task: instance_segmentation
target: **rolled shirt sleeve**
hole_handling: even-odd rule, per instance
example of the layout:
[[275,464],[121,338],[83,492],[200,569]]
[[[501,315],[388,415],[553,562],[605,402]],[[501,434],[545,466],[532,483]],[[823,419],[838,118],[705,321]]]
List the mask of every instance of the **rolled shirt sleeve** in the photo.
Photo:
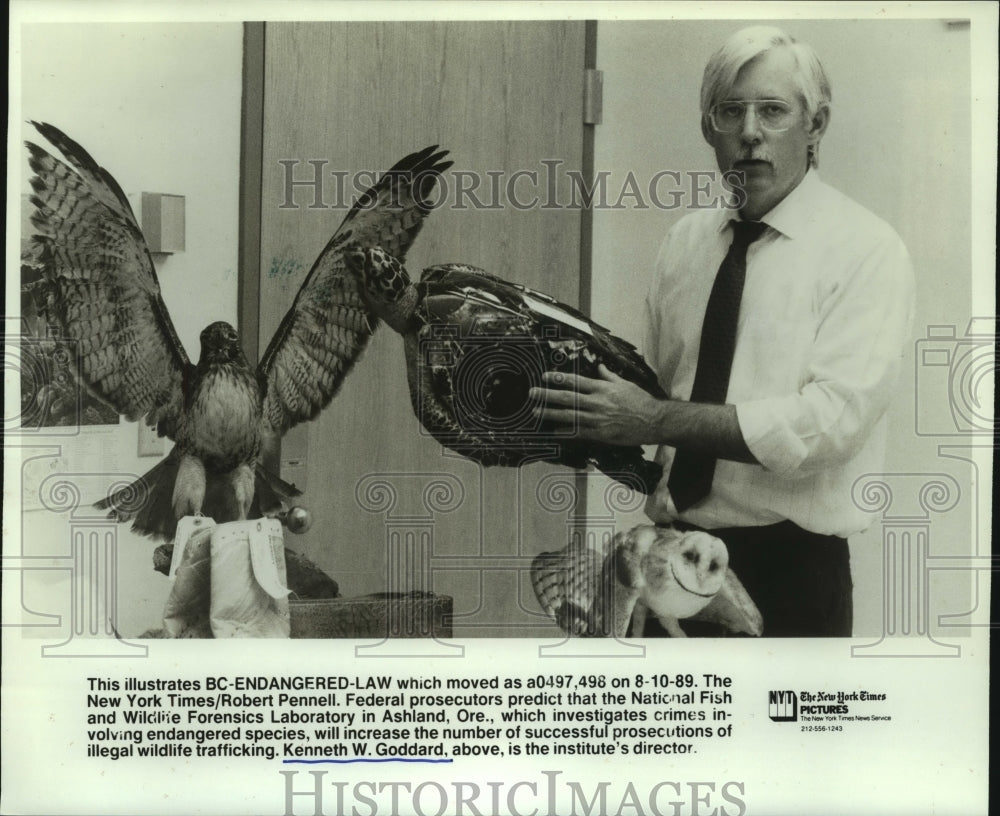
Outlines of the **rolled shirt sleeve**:
[[903,243],[890,235],[849,267],[821,306],[820,319],[800,390],[794,393],[741,401],[736,404],[739,425],[750,451],[766,469],[783,474],[827,468],[844,464],[859,453],[875,423],[881,418],[895,394],[904,346],[912,331],[913,295],[911,263]]

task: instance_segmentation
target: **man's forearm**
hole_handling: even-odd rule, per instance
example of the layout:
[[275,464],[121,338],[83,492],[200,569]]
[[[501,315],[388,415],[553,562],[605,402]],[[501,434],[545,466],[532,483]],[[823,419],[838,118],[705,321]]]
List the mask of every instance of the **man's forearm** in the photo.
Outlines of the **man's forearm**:
[[744,442],[735,406],[687,402],[656,398],[632,382],[624,380],[601,366],[601,380],[572,375],[547,373],[544,377],[545,384],[556,383],[561,387],[533,387],[530,397],[540,403],[535,412],[543,419],[575,429],[580,437],[623,446],[660,444],[702,452],[716,458],[749,463],[758,462]]
[[655,433],[656,443],[701,452],[717,458],[756,464],[756,459],[747,446],[740,429],[735,406],[694,403],[672,400],[665,400],[660,403],[659,416]]

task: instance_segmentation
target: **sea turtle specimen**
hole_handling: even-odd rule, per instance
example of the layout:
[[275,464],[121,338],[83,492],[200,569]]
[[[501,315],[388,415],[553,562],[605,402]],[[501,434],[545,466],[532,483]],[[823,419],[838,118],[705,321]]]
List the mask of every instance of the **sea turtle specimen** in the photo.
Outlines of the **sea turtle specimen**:
[[670,527],[640,525],[626,532],[617,534],[607,552],[599,552],[580,544],[572,544],[561,551],[541,553],[534,559],[531,570],[532,584],[540,606],[569,636],[626,637],[631,622],[633,634],[642,635],[646,614],[653,613],[672,637],[687,637],[678,620],[688,618],[720,624],[730,631],[759,636],[764,628],[759,611],[733,572],[728,569],[728,552],[722,540],[701,531],[682,532]]
[[643,493],[652,493],[663,473],[660,464],[644,459],[642,448],[613,445],[575,438],[574,433],[540,420],[535,411],[538,405],[529,398],[529,389],[541,385],[544,371],[572,373],[596,379],[600,364],[655,396],[665,397],[655,375],[634,347],[578,311],[544,294],[464,264],[443,264],[424,269],[419,283],[413,283],[402,263],[381,247],[359,247],[345,250],[345,263],[358,276],[361,293],[375,314],[403,336],[409,387],[414,412],[427,431],[446,447],[484,465],[516,466],[543,460],[581,469],[593,464],[609,476]]

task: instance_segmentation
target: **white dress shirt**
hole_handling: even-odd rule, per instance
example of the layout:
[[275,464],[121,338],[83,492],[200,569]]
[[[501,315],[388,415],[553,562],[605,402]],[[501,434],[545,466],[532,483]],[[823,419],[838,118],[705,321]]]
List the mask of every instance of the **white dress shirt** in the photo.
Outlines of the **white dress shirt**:
[[[675,449],[661,445],[656,459],[664,465],[664,476],[645,508],[654,522],[678,519],[707,528],[763,525],[789,520],[812,532],[847,536],[865,529],[873,519],[851,500],[851,485],[863,474],[883,471],[886,409],[895,392],[904,347],[910,337],[914,296],[913,272],[906,248],[892,227],[823,182],[811,169],[800,184],[762,219],[770,228],[750,247],[727,402],[735,405],[741,433],[759,465],[718,460],[711,495],[682,514],[677,512],[666,485]],[[715,209],[691,212],[669,232],[660,250],[647,303],[648,330],[644,354],[672,399],[688,400],[694,383],[703,318],[714,278],[732,240],[733,210]]]

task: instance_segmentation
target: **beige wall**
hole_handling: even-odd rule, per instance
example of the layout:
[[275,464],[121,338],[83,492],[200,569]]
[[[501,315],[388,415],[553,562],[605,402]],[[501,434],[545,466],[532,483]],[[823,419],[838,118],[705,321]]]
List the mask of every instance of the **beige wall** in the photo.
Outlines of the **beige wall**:
[[[918,287],[915,338],[925,336],[928,324],[957,324],[960,336],[973,313],[993,314],[991,303],[975,309],[971,301],[969,28],[951,27],[938,20],[908,21],[824,21],[776,22],[793,36],[814,46],[825,66],[833,88],[833,118],[821,148],[821,177],[893,225],[901,235],[914,261]],[[660,170],[714,170],[714,155],[699,133],[699,90],[705,61],[743,22],[645,21],[598,23],[597,66],[604,71],[604,122],[597,128],[595,168],[611,171],[609,190],[630,171],[643,183]],[[635,342],[641,343],[641,308],[654,258],[664,234],[686,211],[630,208],[595,212],[593,316]],[[963,441],[915,434],[915,372],[911,347],[892,414],[886,471],[914,473],[944,472],[956,478],[963,492],[954,510],[932,517],[931,552],[937,554],[970,553],[971,471],[963,463],[937,456],[938,443]],[[877,524],[852,544],[856,602],[856,633],[869,634],[881,631],[881,526]],[[933,609],[957,613],[970,606],[968,573],[940,572],[932,575]],[[946,392],[925,393],[918,406],[927,427],[945,427],[952,421]],[[593,478],[590,504],[600,503],[604,480]],[[912,512],[897,503],[892,512]],[[909,505],[917,505],[916,496],[906,496]]]
[[[275,331],[309,268],[343,218],[343,211],[305,207],[281,209],[286,182],[280,160],[322,158],[341,171],[387,167],[407,153],[433,143],[449,149],[456,173],[542,170],[541,160],[558,156],[565,170],[581,169],[584,22],[429,23],[267,24],[265,37],[264,168],[261,228],[261,348]],[[536,553],[564,546],[570,508],[550,507],[539,499],[553,479],[572,484],[573,472],[538,462],[521,468],[486,468],[450,453],[420,426],[410,401],[402,341],[387,325],[380,328],[328,407],[313,421],[296,427],[284,438],[282,475],[305,491],[299,502],[310,509],[315,523],[309,532],[286,542],[336,578],[345,597],[380,591],[430,590],[453,597],[455,636],[554,636],[559,630],[536,606],[527,571]],[[435,263],[467,262],[574,303],[579,296],[580,210],[505,207],[474,211],[456,195],[456,177],[447,172],[437,191],[450,191],[450,205],[432,211],[405,260],[412,274]],[[456,491],[453,506],[438,508],[429,497],[435,484]],[[393,502],[372,501],[375,485],[382,485]],[[297,114],[319,98],[326,102],[307,117]],[[293,277],[272,272],[289,266],[302,271]]]

